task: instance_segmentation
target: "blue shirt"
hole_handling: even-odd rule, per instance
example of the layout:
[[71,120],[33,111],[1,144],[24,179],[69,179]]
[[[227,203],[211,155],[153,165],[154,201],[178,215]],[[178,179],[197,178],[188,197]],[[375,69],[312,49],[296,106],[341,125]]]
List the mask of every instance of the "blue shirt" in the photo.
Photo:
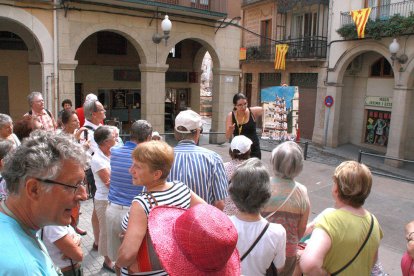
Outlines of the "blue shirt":
[[205,148],[197,146],[193,141],[186,140],[180,141],[174,149],[174,153],[175,157],[173,165],[167,180],[170,181],[180,181],[187,185],[191,190],[206,201],[207,203],[212,204],[216,201],[223,200],[227,197],[227,181],[225,172],[223,162],[219,154]]
[[10,217],[0,212],[0,227],[1,231],[0,240],[0,274],[13,276],[16,275],[58,275],[54,267],[50,256],[40,249],[38,242],[41,243],[41,241],[35,242],[35,231],[30,231],[33,237],[31,237],[22,229],[17,221]]
[[141,193],[143,189],[143,186],[137,186],[132,183],[132,177],[129,172],[129,168],[131,167],[132,163],[132,157],[131,155],[137,144],[130,141],[127,141],[124,146],[120,147],[115,147],[111,148],[110,166],[111,166],[110,182],[110,186],[109,190],[108,199],[111,203],[113,203],[124,206],[130,206],[132,201],[134,197]]

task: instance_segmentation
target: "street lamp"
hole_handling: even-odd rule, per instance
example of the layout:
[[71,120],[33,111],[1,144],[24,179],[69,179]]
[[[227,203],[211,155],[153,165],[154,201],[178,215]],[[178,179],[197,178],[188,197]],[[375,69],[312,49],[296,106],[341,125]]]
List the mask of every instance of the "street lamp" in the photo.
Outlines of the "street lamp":
[[172,25],[171,21],[169,19],[168,15],[165,15],[165,17],[163,21],[161,23],[161,28],[164,34],[165,35],[162,35],[158,34],[158,24],[157,26],[157,30],[155,34],[153,35],[152,39],[155,44],[159,44],[163,38],[164,40],[165,38],[165,45],[167,45],[167,39],[168,41],[170,30],[171,32]]
[[400,64],[404,64],[407,62],[408,58],[409,57],[405,54],[401,54],[400,56],[397,56],[398,51],[400,50],[400,46],[396,39],[394,38],[392,43],[389,46],[389,50],[391,54],[391,58],[393,62],[393,66],[396,59]]

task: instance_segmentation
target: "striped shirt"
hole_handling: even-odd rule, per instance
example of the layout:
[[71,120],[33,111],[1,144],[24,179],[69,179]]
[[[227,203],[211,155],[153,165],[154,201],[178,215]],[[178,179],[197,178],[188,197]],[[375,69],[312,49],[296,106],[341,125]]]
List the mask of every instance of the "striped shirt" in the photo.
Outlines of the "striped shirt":
[[[31,115],[39,119],[42,125],[43,129],[47,131],[51,131],[55,132],[56,128],[56,123],[52,115],[48,113],[44,108],[40,113],[35,112],[32,108],[31,112]],[[29,112],[24,115],[30,115]]]
[[[187,186],[180,182],[172,182],[172,187],[167,190],[163,191],[143,192],[134,198],[133,202],[138,202],[139,204],[144,210],[147,216],[148,216],[151,210],[156,206],[165,206],[163,205],[179,207],[187,209],[190,207],[191,195],[191,191]],[[148,272],[144,272],[129,274],[127,268],[121,268],[122,275],[143,275],[160,276],[169,275],[163,270],[159,270]],[[122,228],[125,232],[127,230],[129,217],[129,211],[123,219],[122,224]],[[147,247],[152,249],[152,246]]]
[[111,148],[110,167],[111,165],[110,185],[108,197],[108,200],[112,203],[124,206],[130,206],[132,201],[134,197],[141,193],[143,189],[143,186],[137,186],[132,183],[132,177],[129,172],[129,168],[131,167],[132,163],[132,159],[131,155],[137,144],[130,141],[127,141],[124,146],[120,147],[115,147]]
[[195,145],[193,141],[186,140],[184,141],[180,141],[174,149],[174,153],[175,157],[173,165],[168,178],[169,181],[175,180],[183,182],[185,184],[194,192],[208,203],[212,204],[217,201],[224,200],[227,196],[227,181],[222,159],[218,154],[210,150]]

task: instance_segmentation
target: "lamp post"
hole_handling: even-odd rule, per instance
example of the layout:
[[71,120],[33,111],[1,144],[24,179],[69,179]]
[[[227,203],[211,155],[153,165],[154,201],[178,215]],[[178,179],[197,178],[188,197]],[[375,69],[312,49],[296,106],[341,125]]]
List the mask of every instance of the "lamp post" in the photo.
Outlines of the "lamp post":
[[170,20],[169,19],[168,15],[165,15],[165,17],[163,21],[161,23],[161,28],[164,34],[165,35],[162,35],[158,34],[158,24],[157,27],[157,32],[153,35],[152,39],[155,44],[159,44],[162,40],[163,38],[165,41],[165,45],[167,45],[167,41],[169,37],[169,34],[172,28],[172,24]]
[[391,54],[391,59],[393,62],[393,66],[396,59],[400,64],[404,64],[407,62],[408,58],[409,57],[405,54],[401,54],[400,56],[397,56],[398,51],[400,50],[400,46],[396,39],[394,38],[392,43],[389,46],[389,50]]

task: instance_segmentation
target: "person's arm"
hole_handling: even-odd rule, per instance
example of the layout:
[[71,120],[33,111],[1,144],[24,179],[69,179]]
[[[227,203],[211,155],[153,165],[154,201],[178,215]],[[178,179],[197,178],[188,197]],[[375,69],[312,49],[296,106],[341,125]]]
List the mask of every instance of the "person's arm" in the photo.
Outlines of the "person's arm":
[[232,121],[232,112],[231,112],[227,115],[226,120],[226,139],[231,139],[235,128],[235,124]]
[[300,239],[303,237],[306,230],[307,225],[310,211],[310,204],[308,200],[307,202],[307,208],[303,215],[302,216],[299,222],[298,227],[298,238]]
[[76,262],[81,262],[83,259],[83,253],[79,240],[77,243],[69,233],[58,240],[57,239],[54,243],[58,249],[62,252],[64,256],[71,259]]
[[262,116],[263,114],[263,107],[259,106],[254,106],[256,107],[250,107],[250,111],[253,113],[254,117],[256,120]]
[[411,222],[407,224],[405,228],[406,232],[407,246],[407,252],[413,259],[414,257],[414,221],[411,221]]
[[118,254],[118,258],[115,264],[119,267],[127,267],[134,263],[136,259],[139,249],[144,238],[147,230],[148,224],[148,220],[145,212],[138,202],[133,202],[130,211],[129,215],[128,226],[122,243],[119,249]]
[[191,192],[191,196],[190,207],[192,207],[198,204],[206,204],[206,202],[200,197],[192,191]]
[[110,182],[110,170],[108,168],[104,168],[98,171],[97,172],[98,175],[106,187],[109,188]]
[[323,230],[319,228],[315,228],[313,232],[311,237],[299,261],[302,272],[308,276],[314,276],[329,275],[326,270],[323,269],[323,262],[325,257],[327,253],[331,247],[331,240],[328,234]]

